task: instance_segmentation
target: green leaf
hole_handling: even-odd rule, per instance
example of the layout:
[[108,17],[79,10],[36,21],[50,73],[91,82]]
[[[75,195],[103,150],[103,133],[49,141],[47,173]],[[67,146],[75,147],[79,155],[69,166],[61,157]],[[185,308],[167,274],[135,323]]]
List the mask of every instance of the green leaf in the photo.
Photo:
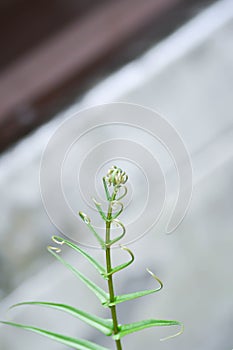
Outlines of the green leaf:
[[113,219],[112,222],[113,223],[117,224],[116,225],[121,227],[122,231],[122,233],[120,235],[113,239],[109,241],[106,245],[106,247],[110,247],[110,246],[118,241],[124,237],[125,235],[126,230],[123,224],[117,219]]
[[103,219],[105,221],[110,221],[106,216],[101,207],[101,203],[97,202],[95,198],[92,198],[93,201],[100,215]]
[[122,246],[121,245],[121,249],[126,251],[130,254],[131,258],[128,262],[124,263],[119,265],[114,268],[112,268],[110,272],[107,274],[105,275],[108,276],[120,271],[121,270],[127,267],[131,264],[132,264],[134,260],[134,256],[131,250],[126,247]]
[[101,203],[97,202],[95,198],[92,198],[93,201],[100,215],[103,219],[104,221],[109,222],[110,222],[118,217],[123,211],[123,205],[121,202],[114,200],[109,202],[111,206],[113,210],[116,205],[120,208],[119,209],[113,216],[112,214],[110,218],[109,218],[106,216],[101,207]]
[[128,191],[126,186],[121,185],[121,186],[119,187],[121,191],[123,188],[124,191],[122,195],[121,195],[117,198],[115,199],[118,201],[122,199],[122,198],[126,196],[127,192]]
[[151,327],[162,326],[176,326],[178,325],[182,327],[181,331],[175,334],[164,339],[163,340],[177,336],[183,332],[183,326],[180,322],[173,320],[163,320],[147,319],[149,320],[144,320],[139,322],[135,322],[130,324],[120,325],[119,328],[120,332],[112,337],[116,340],[120,339],[126,335],[135,332]]
[[53,247],[48,247],[48,251],[58,260],[66,267],[71,271],[73,272],[75,276],[79,278],[82,282],[84,282],[89,289],[94,292],[94,293],[99,299],[103,305],[106,305],[109,299],[109,295],[102,289],[93,282],[78,270],[62,258],[54,251],[53,252]]
[[43,302],[32,301],[28,302],[24,302],[18,303],[12,306],[11,307],[10,309],[20,306],[27,305],[37,305],[46,307],[53,308],[60,310],[72,315],[72,316],[76,317],[97,329],[101,332],[108,336],[112,334],[113,332],[113,325],[112,320],[108,319],[104,319],[94,315],[88,313],[68,305],[64,304],[48,302]]
[[159,283],[159,287],[157,289],[147,290],[136,292],[131,293],[122,295],[116,296],[114,301],[110,303],[107,304],[107,306],[111,306],[127,301],[136,299],[147,295],[152,294],[159,291],[163,288],[163,284],[161,280],[156,276],[148,269],[147,268],[148,273],[150,273],[155,280]]
[[145,290],[143,291],[135,292],[127,294],[121,295],[115,297],[115,301],[108,303],[108,306],[112,306],[117,304],[131,300],[137,299],[137,298],[145,296],[151,294],[155,293],[158,290]]
[[71,347],[75,349],[82,350],[110,350],[106,348],[89,341],[84,340],[82,339],[74,338],[64,335],[52,332],[42,329],[39,328],[26,325],[19,324],[11,322],[1,322],[1,323],[12,326],[24,329],[24,330],[28,330],[33,332],[47,337],[54,340],[58,341],[58,342]]
[[111,202],[111,206],[114,211],[114,206],[118,206],[119,208],[117,212],[113,215],[112,216],[111,220],[113,220],[117,218],[123,211],[124,207],[122,203],[117,200],[114,200]]
[[105,249],[105,243],[104,241],[95,230],[94,228],[91,224],[91,220],[90,219],[87,215],[80,211],[79,214],[80,217],[88,227],[94,235],[100,244],[103,249]]
[[107,185],[105,177],[103,177],[103,181],[106,197],[109,202],[111,200],[111,196],[108,189],[108,185]]
[[75,244],[69,241],[58,236],[53,236],[52,239],[54,242],[60,245],[66,244],[68,246],[79,253],[87,259],[96,269],[102,276],[106,275],[106,271],[104,267],[97,261],[92,257],[85,251]]

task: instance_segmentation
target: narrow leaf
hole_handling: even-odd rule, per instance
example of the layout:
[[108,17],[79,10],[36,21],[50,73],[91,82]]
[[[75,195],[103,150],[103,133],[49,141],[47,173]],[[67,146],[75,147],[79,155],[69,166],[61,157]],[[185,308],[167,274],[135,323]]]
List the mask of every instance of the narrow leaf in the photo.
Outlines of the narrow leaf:
[[137,299],[137,298],[145,296],[151,294],[155,293],[158,290],[145,290],[143,291],[135,292],[127,294],[121,295],[115,297],[115,301],[108,304],[108,306],[112,306],[117,304],[131,300]]
[[108,185],[107,185],[105,177],[103,177],[103,181],[106,197],[109,202],[111,200],[111,196],[108,189]]
[[85,322],[91,326],[97,329],[103,333],[108,336],[112,334],[113,332],[113,327],[112,320],[108,319],[104,319],[94,315],[88,313],[73,307],[69,305],[57,303],[47,302],[39,302],[31,301],[29,302],[23,302],[13,305],[10,309],[20,306],[27,305],[34,305],[43,306],[45,307],[57,309],[65,312],[75,317],[76,317]]
[[124,237],[126,230],[123,224],[117,219],[113,219],[112,222],[113,223],[117,224],[116,225],[121,227],[122,231],[122,233],[120,235],[113,239],[109,241],[106,245],[107,247],[111,247],[110,246],[118,241]]
[[110,272],[107,274],[105,275],[108,276],[120,271],[121,270],[127,267],[131,264],[132,264],[134,260],[134,256],[131,250],[126,247],[122,246],[121,245],[121,249],[126,251],[130,254],[131,258],[128,262],[124,263],[119,265],[114,268],[112,268]]
[[114,205],[115,207],[117,206],[119,207],[118,211],[113,215],[112,214],[111,221],[115,219],[123,212],[123,208],[124,208],[123,204],[117,200],[113,200],[112,202],[111,200],[111,206],[114,211]]
[[91,225],[91,221],[89,217],[87,215],[80,211],[79,214],[80,217],[88,227],[94,235],[95,237],[98,241],[103,249],[105,249],[105,243],[104,241],[95,230],[93,226]]
[[131,300],[138,299],[136,298],[142,297],[147,295],[152,294],[159,291],[163,288],[163,284],[161,280],[156,276],[148,269],[147,270],[152,276],[159,284],[159,287],[156,289],[147,290],[136,292],[131,293],[122,295],[116,296],[114,301],[110,303],[106,304],[109,306],[112,306],[117,304]]
[[52,247],[48,247],[48,251],[54,256],[55,256],[57,260],[58,260],[66,267],[71,271],[73,272],[75,276],[79,278],[81,281],[85,283],[90,290],[94,292],[94,293],[99,299],[103,305],[106,305],[107,301],[108,303],[109,296],[105,291],[98,286],[88,278],[86,277],[78,270],[62,258],[54,251],[53,251]]
[[19,324],[11,322],[1,322],[1,323],[12,326],[24,329],[24,330],[28,330],[33,332],[47,337],[54,340],[58,341],[58,342],[71,347],[78,350],[110,350],[106,348],[89,341],[84,340],[82,339],[74,338],[64,335],[52,332],[42,329],[35,327]]
[[181,331],[180,331],[174,335],[164,338],[166,339],[177,336],[183,332],[183,327],[181,323],[177,321],[173,320],[163,320],[147,319],[149,320],[145,320],[138,322],[136,322],[129,324],[122,325],[118,328],[120,329],[119,333],[112,337],[116,340],[120,339],[126,335],[135,332],[151,327],[162,326],[176,326],[178,325],[182,327]]
[[123,195],[121,195],[117,198],[115,199],[118,201],[122,199],[122,198],[126,196],[127,192],[128,191],[126,186],[121,185],[121,186],[119,187],[121,191],[123,188],[124,192],[121,194]]
[[103,219],[105,221],[109,221],[102,209],[101,207],[101,203],[97,202],[95,198],[92,198],[93,201],[100,215]]
[[96,269],[101,275],[105,275],[106,273],[106,271],[104,267],[97,261],[85,251],[75,244],[69,241],[58,236],[53,236],[52,239],[54,242],[60,245],[66,244],[68,246],[79,253],[87,259]]

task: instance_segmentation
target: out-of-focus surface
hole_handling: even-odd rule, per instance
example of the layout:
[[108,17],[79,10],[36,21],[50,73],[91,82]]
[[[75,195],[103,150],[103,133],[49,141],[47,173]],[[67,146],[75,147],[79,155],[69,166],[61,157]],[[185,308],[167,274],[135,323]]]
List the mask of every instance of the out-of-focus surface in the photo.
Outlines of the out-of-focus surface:
[[72,103],[91,86],[117,68],[137,57],[150,47],[172,32],[214,0],[143,0],[120,0],[72,1],[66,2],[58,0],[43,0],[39,2],[34,0],[12,0],[1,2],[0,7],[0,37],[1,47],[0,70],[0,152],[6,149],[40,125],[53,118],[55,113]]
[[[149,318],[177,319],[185,323],[185,331],[182,336],[160,344],[159,338],[172,333],[173,329],[151,329],[126,337],[123,341],[125,348],[140,349],[144,347],[150,349],[208,350],[231,349],[233,343],[231,331],[233,319],[232,244],[232,188],[233,124],[232,120],[233,50],[232,44],[233,26],[233,7],[231,1],[220,1],[184,27],[136,61],[131,63],[86,94],[82,100],[48,126],[44,126],[10,153],[1,158],[1,173],[0,178],[2,202],[1,207],[1,289],[2,301],[0,305],[1,318],[4,318],[7,307],[14,302],[33,299],[65,301],[78,307],[107,316],[107,310],[102,310],[93,296],[85,287],[51,258],[46,252],[45,247],[56,230],[49,222],[41,202],[38,179],[41,154],[55,127],[71,113],[93,104],[117,101],[132,102],[156,109],[176,128],[187,146],[192,159],[194,174],[194,186],[193,197],[189,211],[179,228],[171,235],[164,235],[165,218],[142,239],[133,244],[130,248],[135,252],[136,260],[135,265],[124,271],[119,279],[118,292],[126,292],[153,287],[153,282],[144,270],[149,267],[164,281],[165,289],[156,295],[118,306],[120,322],[129,322]],[[36,325],[69,334],[78,335],[111,346],[109,341],[104,339],[90,328],[63,315],[43,310],[36,312],[35,308],[25,308],[17,312],[11,310],[10,317],[18,321]],[[35,335],[0,326],[1,350],[18,350],[29,348],[63,349],[64,347]],[[79,267],[98,282],[97,277],[83,260],[79,258]],[[101,251],[89,250],[97,257],[101,258]],[[115,250],[118,262],[122,259],[121,251]],[[67,256],[72,260],[77,258],[67,252]],[[175,199],[170,195],[170,201]]]

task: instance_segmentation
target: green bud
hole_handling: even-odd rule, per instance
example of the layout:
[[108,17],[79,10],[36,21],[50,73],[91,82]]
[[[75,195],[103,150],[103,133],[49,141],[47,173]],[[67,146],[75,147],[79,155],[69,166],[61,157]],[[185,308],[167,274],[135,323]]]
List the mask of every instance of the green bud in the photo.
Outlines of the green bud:
[[108,172],[105,178],[109,186],[113,185],[114,186],[119,186],[123,184],[125,184],[128,179],[128,177],[126,173],[116,166],[112,166],[108,171]]

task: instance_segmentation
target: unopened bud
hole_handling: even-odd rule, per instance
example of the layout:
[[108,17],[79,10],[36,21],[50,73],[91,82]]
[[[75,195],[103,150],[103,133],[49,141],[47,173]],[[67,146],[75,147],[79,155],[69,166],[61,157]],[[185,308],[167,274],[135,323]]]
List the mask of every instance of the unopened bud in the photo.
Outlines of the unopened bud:
[[128,178],[127,174],[121,169],[116,166],[112,166],[108,171],[108,172],[105,178],[109,186],[113,185],[114,186],[118,186],[126,183],[126,182]]

